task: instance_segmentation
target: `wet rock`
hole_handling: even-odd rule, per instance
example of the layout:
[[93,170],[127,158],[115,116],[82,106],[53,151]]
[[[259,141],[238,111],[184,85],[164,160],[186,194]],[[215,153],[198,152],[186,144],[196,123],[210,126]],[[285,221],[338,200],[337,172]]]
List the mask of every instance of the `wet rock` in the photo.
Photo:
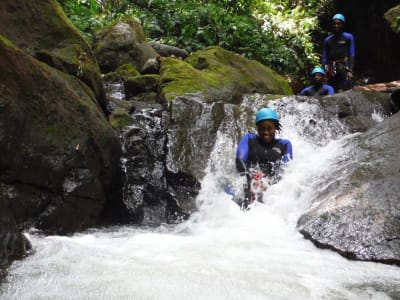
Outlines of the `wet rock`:
[[[23,258],[31,247],[30,243],[18,228],[12,212],[9,207],[10,203],[6,194],[10,192],[7,188],[0,183],[0,271],[7,266],[14,260]],[[0,280],[1,282],[1,275]]]
[[352,162],[351,166],[346,166],[346,170],[339,168],[331,176],[331,181],[324,184],[325,188],[314,198],[319,200],[314,203],[309,211],[302,215],[298,222],[299,231],[308,239],[314,242],[318,247],[331,249],[349,258],[400,265],[400,204],[398,196],[400,192],[400,162],[397,158],[400,150],[400,114],[395,114],[373,128],[349,142],[355,143],[354,150],[342,159]]
[[[123,202],[126,208],[130,223],[131,222],[144,225],[159,225],[166,222],[170,223],[187,216],[176,200],[176,196],[169,186],[167,179],[167,172],[164,161],[165,157],[166,134],[165,133],[166,129],[163,120],[163,110],[161,106],[148,105],[142,104],[141,106],[137,106],[131,115],[132,121],[132,125],[123,129],[121,135],[124,142],[123,166],[125,171],[125,181],[123,187]],[[190,189],[190,186],[185,187]]]
[[2,194],[10,204],[10,208],[21,228],[33,226],[50,233],[66,233],[84,229],[98,223],[100,214],[106,202],[117,202],[120,177],[119,172],[120,145],[116,133],[108,123],[97,103],[93,92],[76,77],[63,73],[38,61],[20,50],[8,40],[0,37],[0,76],[2,95],[0,102],[0,181],[3,189],[10,191]]
[[365,131],[379,123],[383,118],[392,114],[395,110],[389,95],[391,94],[372,91],[359,91],[351,90],[343,93],[339,93],[328,97],[320,97],[319,101],[324,110],[332,114],[332,117],[339,117],[341,121],[345,124],[350,132],[361,132]]

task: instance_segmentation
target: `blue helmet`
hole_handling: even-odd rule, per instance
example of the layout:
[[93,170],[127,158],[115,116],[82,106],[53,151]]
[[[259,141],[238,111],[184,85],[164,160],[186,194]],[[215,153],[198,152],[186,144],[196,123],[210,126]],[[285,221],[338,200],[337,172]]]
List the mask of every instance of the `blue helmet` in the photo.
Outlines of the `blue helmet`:
[[314,75],[316,73],[321,73],[322,75],[326,75],[325,74],[324,70],[320,67],[316,67],[312,70],[311,75]]
[[333,21],[337,19],[343,22],[344,24],[345,22],[345,18],[343,14],[335,14],[332,19],[332,21]]
[[257,112],[256,115],[256,124],[261,121],[266,120],[272,120],[278,122],[279,125],[279,119],[278,115],[276,111],[270,108],[263,108]]

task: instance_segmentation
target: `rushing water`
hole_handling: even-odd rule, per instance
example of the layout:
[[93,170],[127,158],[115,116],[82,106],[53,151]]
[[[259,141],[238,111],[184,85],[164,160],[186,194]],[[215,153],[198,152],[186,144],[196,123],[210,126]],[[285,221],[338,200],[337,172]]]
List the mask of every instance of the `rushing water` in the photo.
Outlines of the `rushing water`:
[[242,212],[221,189],[221,181],[229,180],[238,188],[244,180],[234,172],[233,163],[237,141],[231,136],[229,119],[218,135],[218,140],[198,199],[199,211],[187,221],[178,225],[155,228],[120,227],[93,230],[70,237],[60,236],[43,236],[33,233],[28,234],[35,250],[33,255],[13,264],[5,284],[1,286],[0,299],[155,299],[160,300],[175,299],[350,299],[400,299],[400,268],[392,266],[368,262],[350,261],[331,251],[318,249],[297,232],[296,223],[299,216],[310,207],[317,186],[323,184],[338,160],[349,152],[345,142],[349,137],[339,123],[324,119],[317,106],[305,103],[294,106],[289,102],[277,107],[282,114],[283,132],[279,135],[292,141],[295,159],[288,165],[281,181],[268,189],[264,204],[259,204],[248,212]]

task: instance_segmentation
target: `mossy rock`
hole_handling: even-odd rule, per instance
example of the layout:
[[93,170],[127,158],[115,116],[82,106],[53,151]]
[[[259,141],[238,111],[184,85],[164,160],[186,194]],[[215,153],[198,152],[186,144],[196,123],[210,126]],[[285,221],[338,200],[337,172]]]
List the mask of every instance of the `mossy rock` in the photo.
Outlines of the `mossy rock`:
[[131,116],[129,115],[129,111],[124,107],[116,107],[110,115],[109,120],[110,123],[113,128],[119,131],[123,129],[123,128],[132,124],[133,120]]
[[390,26],[393,31],[398,34],[400,33],[400,5],[398,5],[388,10],[384,15],[384,17]]
[[127,80],[130,77],[140,76],[140,73],[133,65],[129,64],[122,64],[118,69],[113,72],[107,73],[103,78],[104,81],[113,82],[119,82]]
[[56,0],[33,1],[9,0],[4,0],[0,2],[0,17],[2,25],[0,28],[0,33],[19,47],[26,52],[53,67],[64,72],[79,78],[89,86],[94,92],[97,100],[102,109],[106,112],[106,98],[102,83],[100,70],[93,54],[88,44],[69,20]]
[[114,71],[124,64],[132,64],[136,69],[141,70],[146,61],[157,56],[156,51],[147,43],[142,26],[137,20],[128,17],[99,30],[93,36],[92,44],[95,55],[101,69],[105,73],[112,72]]
[[[20,209],[27,206],[30,197],[20,196],[26,193],[26,188],[33,190],[28,194],[35,195],[38,210],[13,211],[14,215],[25,216],[21,222],[30,222],[39,229],[55,233],[65,233],[83,229],[96,224],[104,205],[114,197],[119,171],[118,167],[121,151],[119,139],[115,131],[110,125],[99,108],[92,90],[75,77],[55,69],[26,54],[11,42],[0,35],[0,80],[1,84],[0,111],[0,181],[11,186],[16,197],[9,198],[13,208]],[[45,202],[44,206],[39,205]]]
[[153,74],[149,74],[147,75],[142,75],[133,77],[129,77],[124,83],[126,96],[128,98],[138,95],[142,93],[154,92],[157,93],[159,88],[160,76],[161,75]]
[[153,92],[143,92],[145,93],[141,93],[128,99],[128,101],[133,101],[145,103],[150,104],[157,104],[160,103],[161,105],[160,100],[158,94],[159,93]]
[[160,71],[162,92],[166,100],[171,100],[178,96],[188,93],[194,93],[201,92],[205,97],[211,101],[223,101],[236,103],[240,101],[243,94],[252,93],[262,93],[269,94],[290,95],[294,93],[285,79],[270,68],[257,61],[247,59],[230,51],[225,50],[220,47],[209,47],[204,50],[198,51],[192,54],[184,61],[172,58],[163,59]]

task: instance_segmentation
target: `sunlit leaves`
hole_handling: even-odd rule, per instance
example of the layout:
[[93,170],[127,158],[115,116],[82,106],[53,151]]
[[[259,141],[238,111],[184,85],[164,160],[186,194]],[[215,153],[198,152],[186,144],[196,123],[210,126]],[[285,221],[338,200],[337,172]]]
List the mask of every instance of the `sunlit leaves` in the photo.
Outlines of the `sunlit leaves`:
[[301,1],[297,0],[277,0],[271,1],[257,0],[119,0],[60,0],[60,2],[75,25],[88,37],[96,30],[110,23],[127,15],[133,16],[139,19],[149,40],[156,40],[160,42],[183,47],[190,52],[213,45],[218,45],[252,59],[256,59],[282,73],[289,74],[308,74],[309,69],[319,60],[314,53],[314,46],[309,33],[316,28],[317,23],[313,13],[318,6],[326,0]]

